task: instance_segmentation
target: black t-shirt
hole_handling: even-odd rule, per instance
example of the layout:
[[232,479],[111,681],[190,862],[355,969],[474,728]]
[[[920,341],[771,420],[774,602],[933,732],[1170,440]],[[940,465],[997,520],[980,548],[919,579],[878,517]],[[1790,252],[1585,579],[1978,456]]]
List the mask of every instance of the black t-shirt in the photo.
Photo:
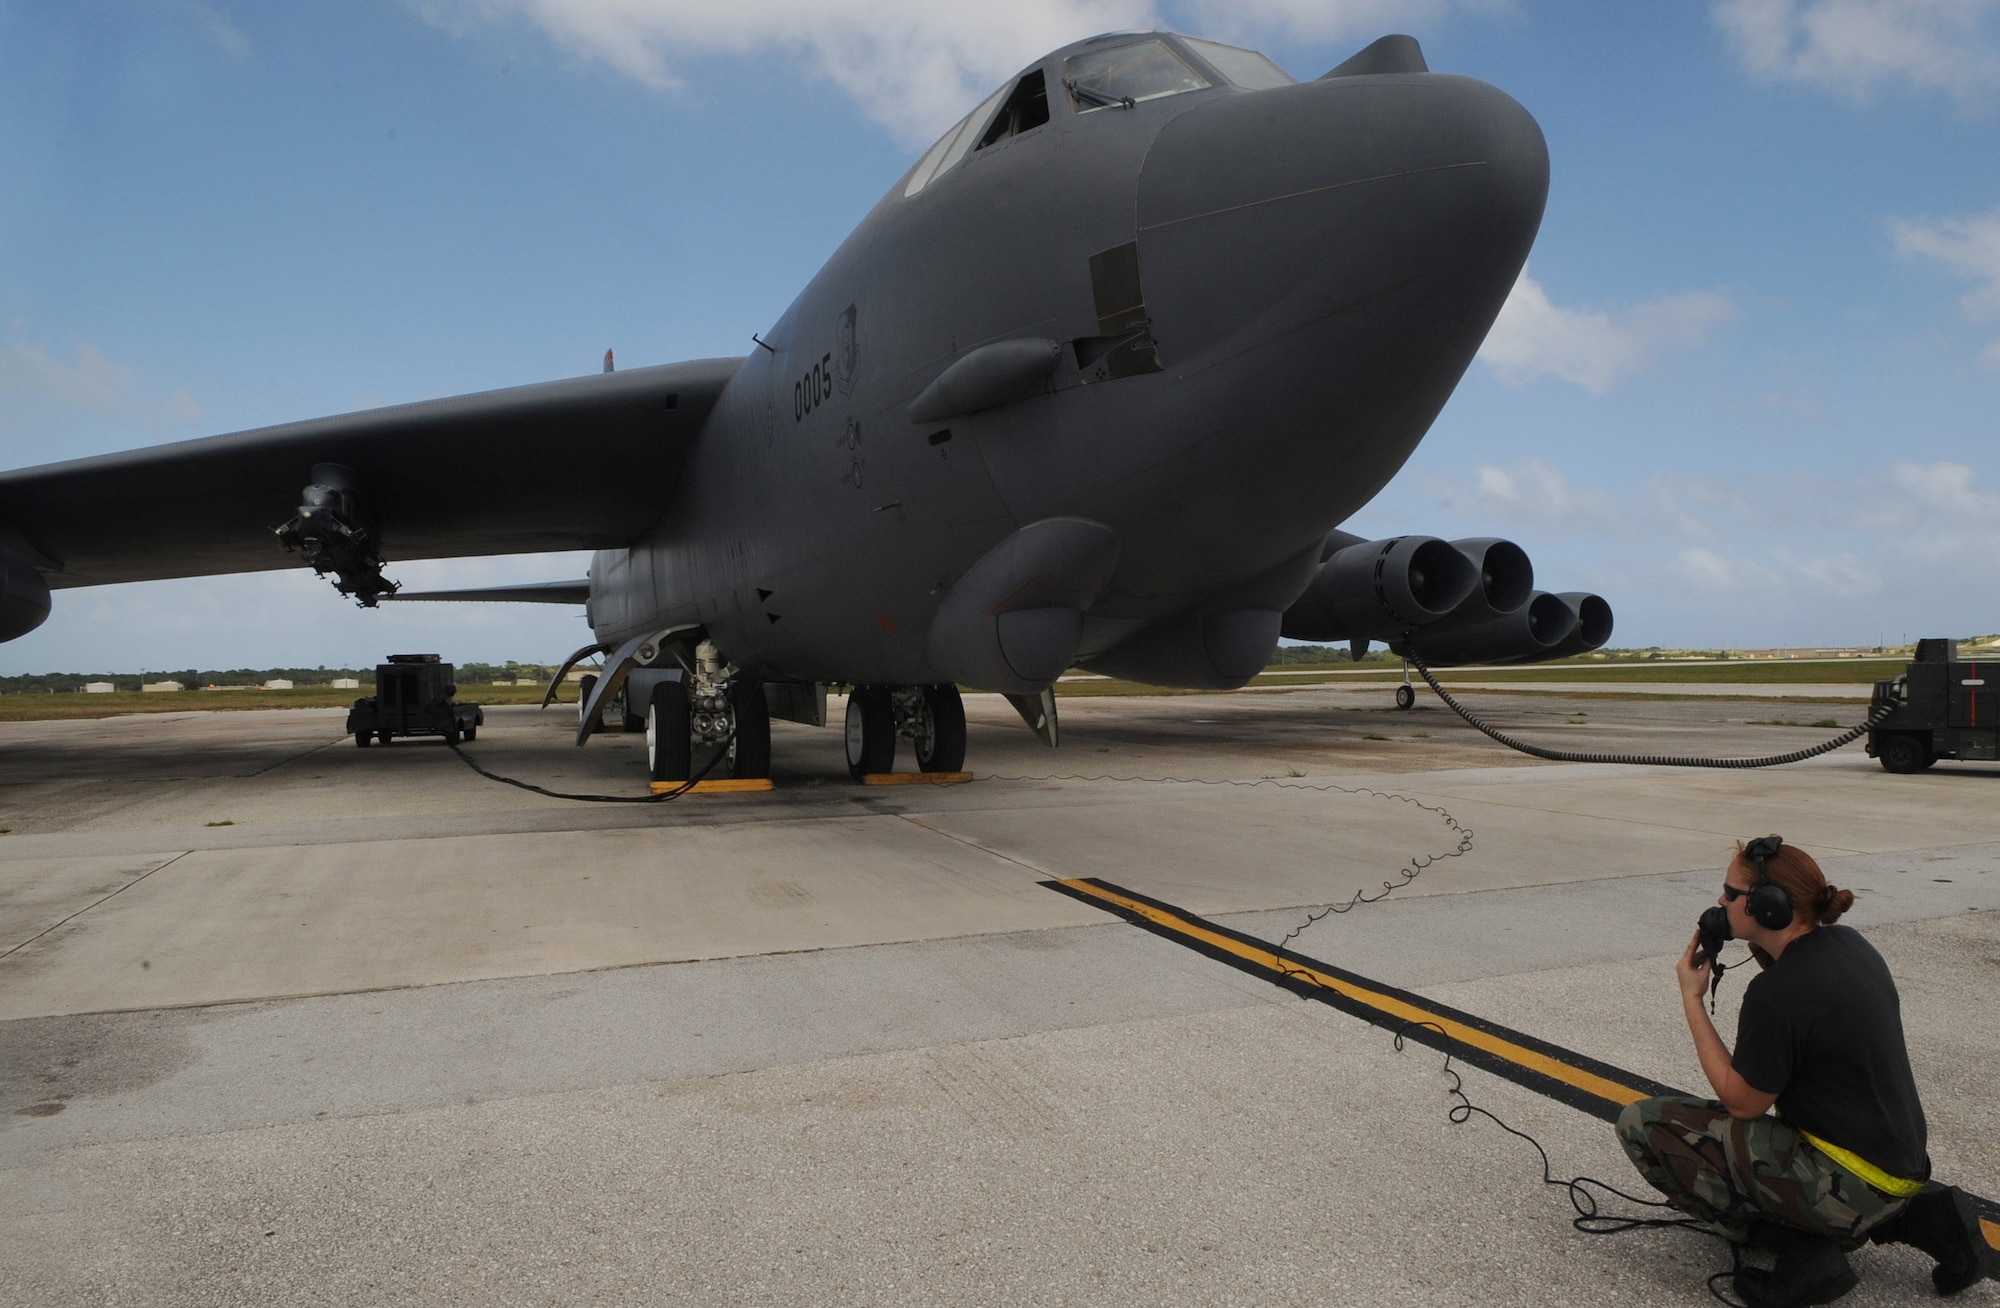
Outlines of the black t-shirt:
[[1818,928],[1791,942],[1775,962],[1748,983],[1741,1009],[1732,1065],[1745,1082],[1762,1092],[1777,1094],[1776,1110],[1787,1123],[1850,1151],[1896,1178],[1928,1179],[1926,1124],[1907,1055],[1896,988],[1883,958],[1856,930],[1838,925]]

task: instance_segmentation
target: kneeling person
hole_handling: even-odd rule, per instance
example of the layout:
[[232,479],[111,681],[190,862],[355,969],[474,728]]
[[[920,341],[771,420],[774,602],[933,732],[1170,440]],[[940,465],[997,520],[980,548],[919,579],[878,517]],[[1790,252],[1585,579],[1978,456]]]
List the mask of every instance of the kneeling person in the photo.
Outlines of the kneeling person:
[[1762,970],[1744,991],[1734,1055],[1723,1043],[1702,1002],[1712,965],[1698,933],[1676,966],[1687,1023],[1715,1101],[1665,1096],[1628,1105],[1617,1122],[1621,1142],[1640,1172],[1675,1205],[1737,1243],[1759,1242],[1778,1254],[1774,1269],[1741,1268],[1735,1286],[1750,1307],[1830,1303],[1858,1283],[1843,1251],[1867,1240],[1911,1243],[1939,1260],[1932,1277],[1940,1294],[1951,1294],[1981,1278],[1977,1226],[1964,1195],[1952,1188],[1930,1185],[1925,1119],[1909,1063],[1895,984],[1883,959],[1857,931],[1834,925],[1854,900],[1852,892],[1832,888],[1811,856],[1771,835],[1742,846],[1727,870],[1720,905],[1732,938],[1747,940]]

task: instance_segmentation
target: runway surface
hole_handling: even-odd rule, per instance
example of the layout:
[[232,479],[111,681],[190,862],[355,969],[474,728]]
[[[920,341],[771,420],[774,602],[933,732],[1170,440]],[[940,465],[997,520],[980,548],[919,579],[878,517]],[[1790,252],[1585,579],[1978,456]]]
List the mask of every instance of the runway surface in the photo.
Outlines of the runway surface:
[[[200,713],[0,726],[0,1244],[0,1304],[787,1303],[1700,1304],[1720,1243],[1678,1230],[1588,1237],[1528,1146],[1484,1122],[1452,1125],[1440,1055],[1047,888],[1051,879],[1100,878],[1259,940],[1280,940],[1325,906],[1395,891],[1304,928],[1293,947],[1339,968],[1670,1085],[1699,1085],[1670,970],[1736,839],[1775,830],[1817,855],[1897,974],[1940,1176],[1999,1197],[2000,767],[1960,764],[1895,778],[1853,746],[1804,765],[1753,773],[1542,764],[1508,753],[1425,701],[1401,714],[1376,687],[1063,701],[1064,747],[1044,750],[999,699],[970,696],[972,784],[864,789],[845,780],[837,729],[776,728],[774,793],[607,805],[555,802],[482,780],[433,742],[355,750],[335,711]],[[1576,749],[1769,754],[1815,742],[1859,706],[1476,693],[1505,730]],[[575,750],[566,714],[496,709],[469,752],[491,769],[560,789],[643,794],[640,742],[611,735]],[[1600,1119],[1463,1063],[1467,1094],[1547,1145],[1556,1168],[1643,1190]],[[1861,1251],[1858,1305],[1928,1300],[1927,1262],[1909,1249]],[[1741,975],[1730,977],[1717,1021],[1730,1032]],[[2000,1301],[1989,1282],[1960,1301]]]

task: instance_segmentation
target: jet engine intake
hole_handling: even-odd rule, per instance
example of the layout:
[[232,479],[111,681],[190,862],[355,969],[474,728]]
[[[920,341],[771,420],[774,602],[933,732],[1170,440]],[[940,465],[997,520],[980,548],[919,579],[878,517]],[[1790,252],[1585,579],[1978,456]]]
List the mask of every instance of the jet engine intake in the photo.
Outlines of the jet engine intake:
[[1389,643],[1393,652],[1406,657],[1415,656],[1430,664],[1462,664],[1531,661],[1552,657],[1551,651],[1561,646],[1578,627],[1578,613],[1558,595],[1535,590],[1517,609],[1476,625],[1443,629],[1443,624],[1419,630]]
[[1500,538],[1469,538],[1451,541],[1452,545],[1474,565],[1477,582],[1460,604],[1428,629],[1428,636],[1486,626],[1506,615],[1515,614],[1528,605],[1533,594],[1533,567],[1526,553],[1516,543]]
[[1467,600],[1481,580],[1476,559],[1444,541],[1423,535],[1362,542],[1338,531],[1327,538],[1327,553],[1304,593],[1283,613],[1282,634],[1288,638],[1315,641],[1366,640],[1386,641],[1443,618]]
[[1611,606],[1601,597],[1590,593],[1567,592],[1556,595],[1576,616],[1576,625],[1568,636],[1546,652],[1522,657],[1517,662],[1536,662],[1573,656],[1598,649],[1608,642],[1613,630],[1613,617]]
[[9,641],[29,633],[41,625],[49,615],[52,604],[50,589],[38,571],[23,559],[0,547],[0,642]]

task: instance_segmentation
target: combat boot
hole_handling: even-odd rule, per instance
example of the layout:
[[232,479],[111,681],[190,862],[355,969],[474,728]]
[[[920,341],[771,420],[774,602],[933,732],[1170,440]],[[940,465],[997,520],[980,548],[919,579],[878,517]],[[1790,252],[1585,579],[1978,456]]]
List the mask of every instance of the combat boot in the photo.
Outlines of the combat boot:
[[1937,1260],[1931,1274],[1939,1296],[1954,1295],[1984,1277],[1983,1250],[1977,1215],[1965,1193],[1955,1187],[1931,1185],[1912,1199],[1899,1214],[1869,1231],[1869,1238],[1878,1244],[1901,1243],[1913,1246]]
[[1776,1265],[1768,1271],[1752,1267],[1739,1268],[1734,1277],[1734,1286],[1748,1308],[1796,1308],[1833,1302],[1857,1286],[1858,1280],[1836,1240],[1767,1221],[1758,1227],[1753,1240],[1777,1253]]

